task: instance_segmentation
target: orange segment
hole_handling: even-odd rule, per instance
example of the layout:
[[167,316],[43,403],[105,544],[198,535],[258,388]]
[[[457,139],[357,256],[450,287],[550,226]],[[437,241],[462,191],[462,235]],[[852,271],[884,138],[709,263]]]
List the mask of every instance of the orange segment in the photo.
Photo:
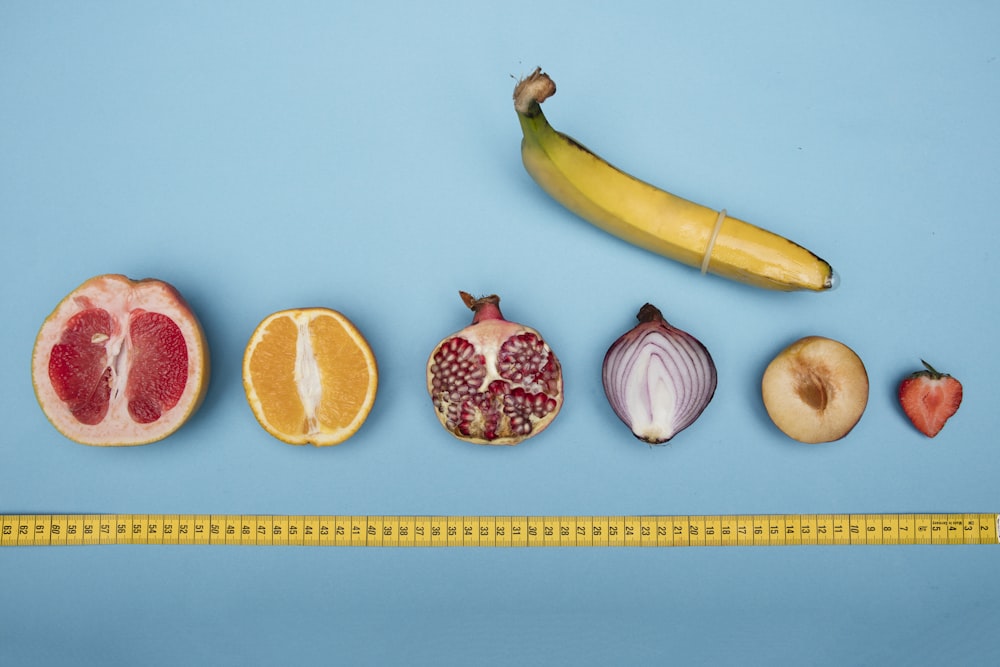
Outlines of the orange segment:
[[291,444],[335,445],[347,439],[359,429],[369,414],[376,394],[378,375],[374,356],[367,342],[354,325],[339,312],[324,307],[281,311],[273,314],[260,323],[248,343],[244,357],[243,378],[248,403],[263,428],[277,438]]

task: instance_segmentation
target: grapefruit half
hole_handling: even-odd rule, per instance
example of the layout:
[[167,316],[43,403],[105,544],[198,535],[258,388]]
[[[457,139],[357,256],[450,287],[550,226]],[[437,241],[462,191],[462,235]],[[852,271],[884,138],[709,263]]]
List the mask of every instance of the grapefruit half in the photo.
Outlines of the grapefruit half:
[[89,279],[65,297],[43,323],[35,342],[32,364],[32,378],[37,399],[48,420],[66,437],[81,444],[105,446],[141,445],[161,440],[176,431],[197,410],[207,390],[209,373],[208,350],[201,324],[177,290],[166,282],[153,279],[132,280],[122,275],[108,274]]

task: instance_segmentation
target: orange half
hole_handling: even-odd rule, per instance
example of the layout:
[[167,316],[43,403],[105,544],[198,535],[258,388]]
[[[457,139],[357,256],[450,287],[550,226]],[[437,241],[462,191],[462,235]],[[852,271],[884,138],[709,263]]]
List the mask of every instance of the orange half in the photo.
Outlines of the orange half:
[[378,381],[376,361],[369,344],[351,321],[339,312],[325,308],[307,308],[280,311],[265,318],[255,330],[245,350],[243,365],[243,382],[248,402],[257,420],[268,433],[289,444],[336,445],[351,437],[364,423],[374,403]]

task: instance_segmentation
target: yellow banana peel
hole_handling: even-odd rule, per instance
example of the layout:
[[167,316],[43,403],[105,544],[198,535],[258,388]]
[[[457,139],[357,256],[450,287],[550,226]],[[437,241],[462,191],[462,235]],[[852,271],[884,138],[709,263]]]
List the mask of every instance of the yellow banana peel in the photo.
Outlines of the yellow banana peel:
[[836,285],[836,275],[828,263],[803,247],[779,235],[672,194],[636,178],[613,166],[578,142],[550,126],[539,105],[556,91],[554,82],[540,68],[518,82],[514,92],[514,103],[523,133],[521,150],[524,167],[540,187],[569,210],[607,232],[637,246],[696,268],[743,283],[773,290],[828,290]]

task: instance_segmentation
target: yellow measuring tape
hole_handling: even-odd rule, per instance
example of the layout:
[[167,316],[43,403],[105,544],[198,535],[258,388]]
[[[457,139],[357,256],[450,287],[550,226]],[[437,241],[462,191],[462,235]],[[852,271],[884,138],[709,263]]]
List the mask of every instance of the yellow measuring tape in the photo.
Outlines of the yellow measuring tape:
[[949,545],[998,544],[998,513],[884,514],[819,514],[640,516],[527,516],[293,515],[39,514],[0,515],[0,546],[153,545],[319,546],[416,547],[600,547],[761,546],[831,545]]

